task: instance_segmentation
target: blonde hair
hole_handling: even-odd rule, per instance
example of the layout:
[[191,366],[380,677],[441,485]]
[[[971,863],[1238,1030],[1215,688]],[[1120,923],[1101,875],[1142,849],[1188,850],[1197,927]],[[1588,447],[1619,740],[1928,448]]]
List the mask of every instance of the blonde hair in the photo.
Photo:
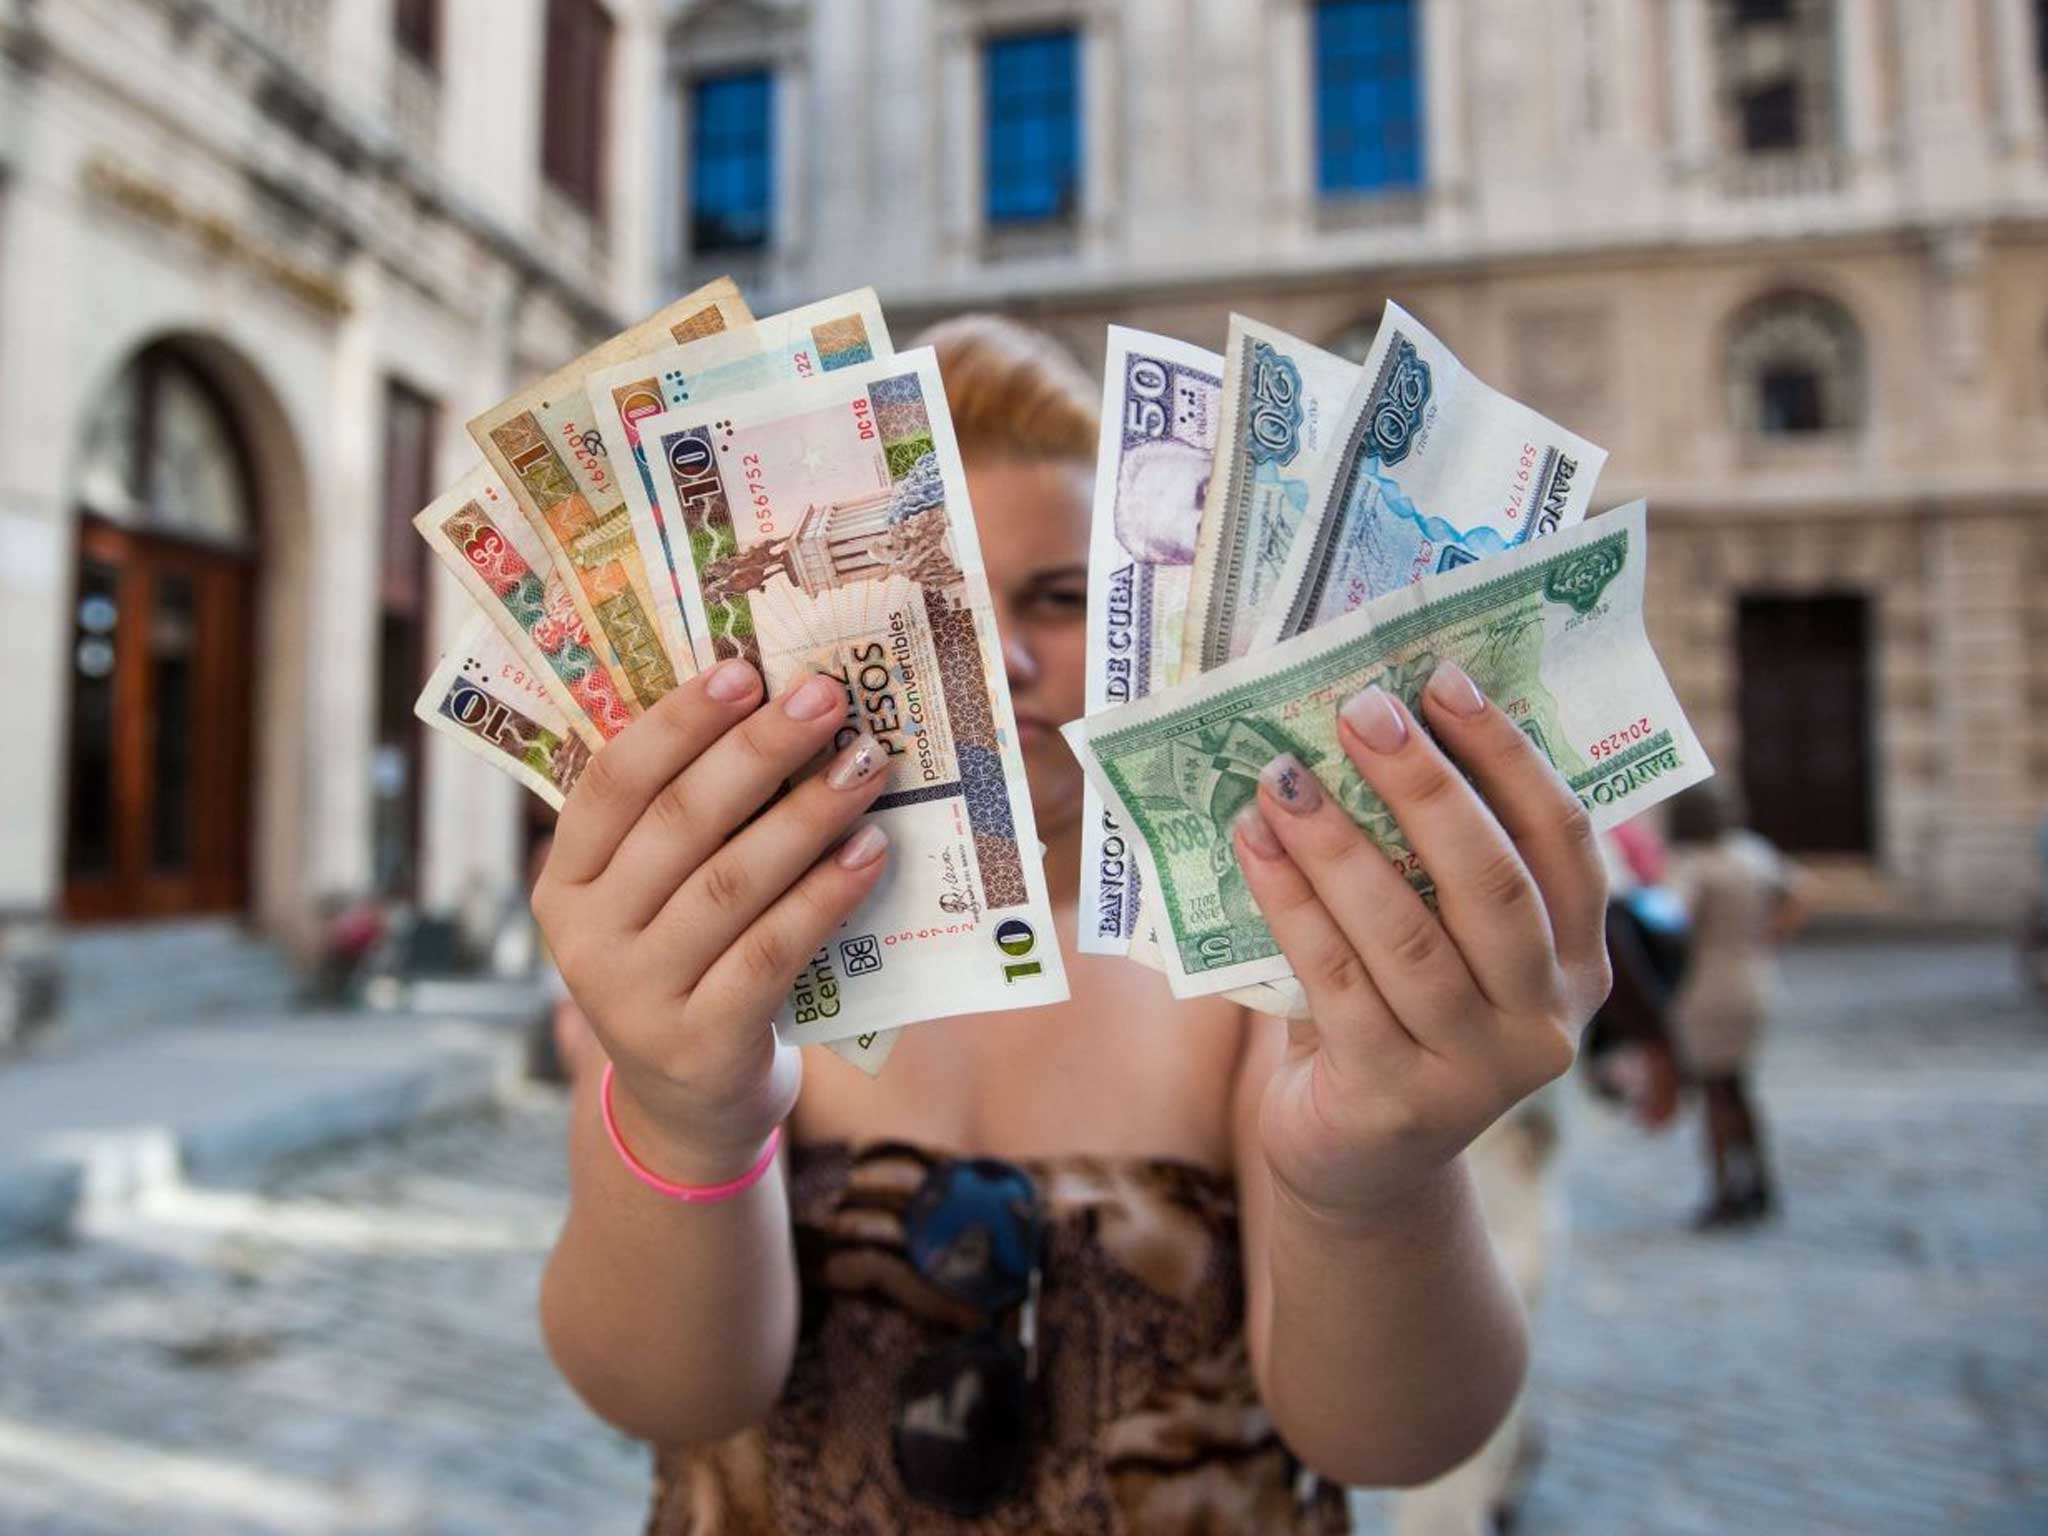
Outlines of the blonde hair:
[[915,343],[935,348],[962,457],[1014,457],[1092,462],[1096,453],[1100,416],[1097,388],[1069,353],[1050,336],[994,314],[970,312],[929,327]]

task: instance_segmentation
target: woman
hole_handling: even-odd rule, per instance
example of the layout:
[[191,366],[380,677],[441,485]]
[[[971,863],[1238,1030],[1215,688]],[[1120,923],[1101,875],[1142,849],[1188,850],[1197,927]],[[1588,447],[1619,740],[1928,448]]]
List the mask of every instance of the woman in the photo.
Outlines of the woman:
[[1670,835],[1676,857],[1673,884],[1690,917],[1687,959],[1671,1013],[1683,1068],[1701,1092],[1712,1190],[1694,1225],[1706,1229],[1753,1222],[1770,1214],[1775,1199],[1760,1126],[1747,1082],[1757,1042],[1778,987],[1773,949],[1803,922],[1804,909],[1793,871],[1766,839],[1740,826],[1725,788],[1713,781],[1683,793],[1672,803]]
[[[835,685],[805,684],[764,702],[759,676],[732,662],[691,681],[607,747],[567,805],[535,906],[566,977],[612,1064],[613,1145],[592,1073],[577,1085],[571,1211],[543,1283],[543,1324],[558,1366],[600,1415],[658,1448],[655,1532],[1346,1530],[1340,1483],[1418,1483],[1481,1445],[1515,1398],[1526,1361],[1525,1320],[1487,1240],[1459,1152],[1508,1106],[1567,1068],[1578,1029],[1606,989],[1601,868],[1581,810],[1516,728],[1452,667],[1439,670],[1423,708],[1448,757],[1400,704],[1373,690],[1344,706],[1346,749],[1405,826],[1442,892],[1439,919],[1291,759],[1276,760],[1236,831],[1236,857],[1314,1006],[1314,1023],[1250,1016],[1221,998],[1174,1004],[1161,980],[1130,963],[1073,952],[1082,779],[1055,726],[1082,713],[1088,519],[1097,416],[1086,379],[1048,342],[1000,321],[970,318],[932,333],[966,464],[1074,997],[1066,1005],[913,1028],[874,1081],[825,1052],[780,1047],[768,1026],[796,971],[872,888],[890,854],[860,814],[880,789],[858,742],[754,821],[779,782],[829,741],[842,713]],[[620,1153],[665,1181],[742,1190],[708,1205],[662,1198]]]

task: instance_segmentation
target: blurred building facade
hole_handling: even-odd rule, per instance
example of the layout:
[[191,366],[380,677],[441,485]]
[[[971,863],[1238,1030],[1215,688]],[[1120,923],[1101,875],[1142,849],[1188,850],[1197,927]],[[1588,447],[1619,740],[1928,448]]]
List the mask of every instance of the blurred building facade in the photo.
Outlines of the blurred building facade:
[[1036,319],[1099,362],[1105,322],[1132,323],[1219,347],[1233,308],[1360,356],[1389,294],[1413,309],[1485,377],[1613,450],[1599,503],[1649,495],[1653,506],[1652,625],[1660,652],[1709,749],[1746,792],[1757,825],[1820,869],[1837,904],[1961,915],[2006,915],[2033,878],[2030,830],[2048,801],[2048,11],[2041,0],[999,0],[711,0],[669,8],[663,46],[654,259],[668,289],[731,269],[759,310],[872,281],[905,339],[921,318],[988,305]]
[[0,693],[13,744],[0,758],[0,912],[62,917],[78,924],[233,913],[305,949],[324,901],[380,893],[442,906],[519,880],[524,798],[491,768],[415,728],[410,701],[466,604],[407,524],[412,511],[474,460],[466,418],[611,330],[651,295],[644,144],[657,75],[632,66],[654,56],[638,6],[560,0],[0,0],[0,603],[11,638]]

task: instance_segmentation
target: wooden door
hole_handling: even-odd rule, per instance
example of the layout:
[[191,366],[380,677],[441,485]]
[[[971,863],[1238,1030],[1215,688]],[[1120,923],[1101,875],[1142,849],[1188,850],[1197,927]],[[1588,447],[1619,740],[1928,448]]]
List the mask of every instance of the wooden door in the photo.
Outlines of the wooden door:
[[250,557],[87,519],[81,526],[71,654],[71,706],[64,909],[73,920],[99,920],[239,910],[247,901],[254,567]]
[[1869,600],[1856,595],[1804,598],[1744,598],[1739,607],[1738,634],[1742,780],[1750,825],[1783,849],[1808,852],[1870,853],[1874,847]]

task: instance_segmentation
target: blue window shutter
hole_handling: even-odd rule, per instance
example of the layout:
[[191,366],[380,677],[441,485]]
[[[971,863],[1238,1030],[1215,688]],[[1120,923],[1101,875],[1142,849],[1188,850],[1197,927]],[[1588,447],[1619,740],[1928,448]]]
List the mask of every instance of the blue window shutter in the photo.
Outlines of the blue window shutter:
[[764,248],[772,236],[774,179],[773,78],[766,70],[701,77],[692,86],[690,156],[691,248],[698,252]]
[[1423,177],[1423,101],[1417,0],[1318,0],[1314,17],[1316,142],[1318,187],[1325,195],[1409,189],[1421,185]]
[[1074,29],[995,37],[985,44],[984,113],[985,220],[991,225],[1062,220],[1078,212],[1081,165],[1079,110],[1079,39]]

